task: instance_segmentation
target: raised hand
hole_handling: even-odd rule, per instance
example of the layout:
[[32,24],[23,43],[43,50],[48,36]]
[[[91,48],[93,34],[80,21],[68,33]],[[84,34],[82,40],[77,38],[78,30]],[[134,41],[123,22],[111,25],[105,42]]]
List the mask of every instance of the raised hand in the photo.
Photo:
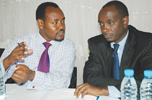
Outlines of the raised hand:
[[5,68],[6,71],[7,69],[10,65],[11,64],[15,63],[16,60],[24,60],[24,55],[27,55],[32,53],[34,51],[32,49],[28,50],[27,51],[28,47],[26,44],[26,42],[21,42],[11,53],[11,54],[6,57],[3,62],[3,64]]

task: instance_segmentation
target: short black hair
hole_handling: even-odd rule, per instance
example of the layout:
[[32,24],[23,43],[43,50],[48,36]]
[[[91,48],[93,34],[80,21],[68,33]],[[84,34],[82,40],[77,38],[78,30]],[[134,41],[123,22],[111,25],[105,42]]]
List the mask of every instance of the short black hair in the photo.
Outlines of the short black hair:
[[118,10],[121,17],[123,18],[127,16],[129,17],[128,9],[127,9],[126,5],[119,1],[114,0],[112,1],[111,1],[104,5],[102,8],[108,7],[113,5],[114,6],[115,6],[117,10]]
[[40,4],[37,9],[36,12],[36,20],[41,19],[45,22],[46,17],[45,16],[46,11],[45,11],[47,7],[51,7],[58,8],[60,7],[56,4],[52,2],[45,2],[41,4]]

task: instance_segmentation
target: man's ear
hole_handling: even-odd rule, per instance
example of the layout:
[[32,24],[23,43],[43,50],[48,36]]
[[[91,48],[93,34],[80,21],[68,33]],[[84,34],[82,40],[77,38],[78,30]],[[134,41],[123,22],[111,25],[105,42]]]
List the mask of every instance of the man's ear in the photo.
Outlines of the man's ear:
[[44,21],[42,19],[38,19],[37,22],[38,26],[40,30],[43,29],[44,25]]
[[129,17],[127,16],[123,18],[124,29],[125,28],[127,28],[129,21]]

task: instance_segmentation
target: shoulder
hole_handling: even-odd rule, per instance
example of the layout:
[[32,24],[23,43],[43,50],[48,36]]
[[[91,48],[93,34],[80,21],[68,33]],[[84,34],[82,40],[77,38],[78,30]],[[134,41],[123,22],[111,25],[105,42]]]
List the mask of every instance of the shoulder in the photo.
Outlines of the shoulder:
[[28,40],[35,39],[38,35],[40,33],[36,32],[33,32],[29,33],[19,38],[19,39],[24,40]]
[[68,48],[75,49],[75,45],[73,41],[72,41],[68,38],[65,37],[61,44],[66,48]]
[[102,34],[100,35],[99,35],[92,37],[89,39],[88,40],[89,45],[90,44],[99,45],[106,45],[104,46],[109,45],[109,41],[108,43]]
[[132,39],[135,39],[136,45],[136,47],[138,47],[142,49],[147,48],[147,46],[152,46],[152,33],[148,32],[144,32],[139,30],[132,26],[129,26],[129,33],[133,35],[130,36],[134,36],[136,37]]
[[6,48],[7,48],[11,49],[8,51],[12,51],[18,44],[19,43],[24,42],[28,42],[32,40],[36,35],[36,32],[32,32],[34,33],[29,33],[25,35],[21,36],[17,38],[12,41],[11,41],[7,44]]
[[152,40],[152,33],[148,32],[145,32],[141,31],[130,25],[129,26],[129,32],[133,33],[134,34],[135,34],[137,40],[144,42],[142,40],[148,41]]
[[92,37],[89,39],[87,40],[89,41],[91,41],[94,42],[92,41],[96,42],[100,42],[104,40],[105,40],[105,39],[102,34],[100,35],[99,35]]
[[[33,33],[29,33],[20,37],[16,38],[16,39],[12,41],[14,42],[18,42],[18,43],[26,41],[27,42],[31,40],[37,39],[35,38],[39,35],[38,34],[37,32],[31,32]],[[12,43],[12,42],[11,41],[11,43]]]

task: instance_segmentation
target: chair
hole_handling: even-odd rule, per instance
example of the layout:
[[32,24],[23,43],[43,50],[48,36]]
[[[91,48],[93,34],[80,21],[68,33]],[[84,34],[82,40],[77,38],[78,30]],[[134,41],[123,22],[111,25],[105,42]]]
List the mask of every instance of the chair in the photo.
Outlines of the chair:
[[0,48],[0,58],[4,50],[4,48]]
[[72,75],[71,80],[69,87],[70,88],[76,88],[77,78],[77,67],[74,67]]

